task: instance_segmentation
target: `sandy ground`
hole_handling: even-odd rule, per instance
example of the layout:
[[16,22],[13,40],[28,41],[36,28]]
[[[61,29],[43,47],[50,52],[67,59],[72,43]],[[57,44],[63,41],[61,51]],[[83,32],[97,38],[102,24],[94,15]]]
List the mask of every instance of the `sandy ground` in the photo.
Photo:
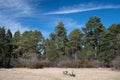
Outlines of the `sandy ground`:
[[[120,80],[120,72],[111,70],[112,69],[98,68],[81,68],[77,69],[71,68],[72,69],[68,68],[51,68],[35,69],[19,68],[5,69],[1,68],[3,69],[0,69],[0,80]],[[73,77],[66,75],[62,74],[64,73],[62,72],[67,70],[70,74],[72,71],[73,70],[74,70],[74,74],[77,76]]]

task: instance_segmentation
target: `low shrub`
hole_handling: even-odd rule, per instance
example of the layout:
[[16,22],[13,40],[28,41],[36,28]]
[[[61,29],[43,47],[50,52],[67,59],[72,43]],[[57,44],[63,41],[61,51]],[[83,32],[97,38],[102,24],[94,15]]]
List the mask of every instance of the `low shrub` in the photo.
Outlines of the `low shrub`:
[[36,60],[23,58],[17,58],[19,59],[15,59],[11,61],[11,65],[14,67],[19,68],[19,67],[30,68],[39,68],[48,67],[52,67],[52,64],[47,60]]
[[46,60],[44,60],[40,62],[43,64],[43,67],[52,67],[53,65],[50,61]]
[[5,58],[0,57],[0,69],[1,67],[4,68],[11,68],[12,66],[10,64],[11,60],[12,59],[8,58],[3,57]]
[[29,58],[20,58],[12,60],[12,63],[11,63],[13,67],[21,67],[34,68],[42,68],[43,66],[42,62],[40,61],[36,58],[37,59]]
[[78,60],[71,60],[70,58],[62,57],[64,58],[60,58],[59,61],[56,62],[57,66],[57,67],[64,68],[79,68],[80,64],[80,61]]
[[119,70],[120,70],[120,56],[118,56],[112,61],[112,65],[114,69]]
[[87,68],[97,68],[102,66],[102,63],[100,61],[96,60],[85,60],[81,62],[80,67]]

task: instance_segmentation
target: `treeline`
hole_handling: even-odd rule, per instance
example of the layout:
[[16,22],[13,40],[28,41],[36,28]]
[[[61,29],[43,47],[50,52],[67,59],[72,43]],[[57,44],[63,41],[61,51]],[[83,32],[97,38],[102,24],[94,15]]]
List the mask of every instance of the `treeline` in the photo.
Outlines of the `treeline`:
[[32,68],[51,67],[77,67],[75,68],[84,67],[111,67],[120,68],[120,24],[115,24],[111,25],[108,29],[102,24],[100,18],[95,16],[96,17],[91,17],[86,24],[86,26],[80,32],[80,29],[75,29],[71,31],[69,35],[67,35],[67,32],[63,23],[64,22],[59,22],[57,26],[55,27],[55,31],[52,33],[50,33],[49,38],[45,39],[41,32],[37,30],[33,31],[25,31],[25,32],[21,34],[20,31],[14,32],[14,36],[9,29],[7,31],[4,27],[0,27],[0,67],[7,67],[5,68],[12,67],[28,67]]

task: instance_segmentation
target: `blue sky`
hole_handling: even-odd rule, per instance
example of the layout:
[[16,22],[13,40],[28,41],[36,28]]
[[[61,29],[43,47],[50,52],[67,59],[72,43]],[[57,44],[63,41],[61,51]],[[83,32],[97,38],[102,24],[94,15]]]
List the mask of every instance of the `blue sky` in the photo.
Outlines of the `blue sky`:
[[94,16],[98,16],[101,18],[101,22],[107,27],[114,23],[119,24],[120,24],[120,0],[0,0],[0,26],[5,26],[5,28],[10,29],[11,29],[12,33],[13,33],[18,30],[20,30],[22,34],[25,30],[40,30],[45,37],[48,37],[51,32],[54,32],[55,27],[59,21],[63,21],[63,22],[68,33],[69,34],[73,29],[77,28],[81,29],[86,26],[85,25],[85,24],[89,19],[90,17]]

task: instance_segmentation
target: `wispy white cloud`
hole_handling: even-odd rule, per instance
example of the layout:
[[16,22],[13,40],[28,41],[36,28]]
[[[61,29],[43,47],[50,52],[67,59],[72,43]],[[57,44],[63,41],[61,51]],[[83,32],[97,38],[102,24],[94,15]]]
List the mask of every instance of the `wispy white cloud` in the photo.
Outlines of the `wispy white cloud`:
[[18,30],[21,32],[26,31],[24,30],[29,30],[29,28],[25,26],[24,26],[19,22],[16,21],[17,18],[31,15],[32,13],[32,9],[28,3],[23,0],[0,0],[0,26],[5,26],[5,28],[10,29],[11,29],[12,33],[13,33]]
[[6,15],[10,17],[16,18],[17,17],[28,15],[30,15],[32,11],[32,9],[28,3],[23,0],[0,0],[0,11],[1,15]]
[[4,25],[6,29],[10,29],[11,30],[13,34],[17,31],[18,31],[18,30],[22,33],[27,30],[31,30],[27,27],[22,26],[19,22],[16,22],[10,19],[6,19],[0,16],[0,26],[4,27]]
[[87,4],[82,4],[70,6],[60,8],[59,10],[45,13],[44,15],[48,15],[57,14],[66,14],[75,13],[82,12],[95,10],[106,9],[115,9],[120,8],[120,5],[112,5],[108,4],[110,5],[106,4],[108,5],[102,4],[89,3]]

